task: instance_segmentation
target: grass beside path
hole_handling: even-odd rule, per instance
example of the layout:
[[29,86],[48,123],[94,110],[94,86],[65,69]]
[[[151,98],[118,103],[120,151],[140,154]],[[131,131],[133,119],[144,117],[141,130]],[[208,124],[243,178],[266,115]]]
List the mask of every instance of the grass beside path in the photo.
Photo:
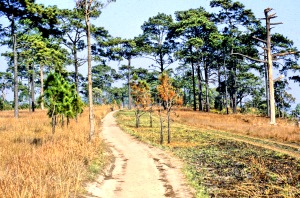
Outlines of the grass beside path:
[[[52,136],[50,120],[47,115],[47,111],[37,110],[33,113],[29,113],[28,110],[21,110],[19,119],[13,118],[13,111],[6,111],[0,112],[0,197],[14,198],[19,197],[35,198],[42,197],[78,197],[85,193],[84,186],[86,181],[94,178],[96,174],[100,172],[103,167],[108,160],[105,154],[106,147],[101,139],[97,138],[93,143],[88,142],[89,127],[88,110],[78,117],[78,124],[73,119],[69,126],[58,126],[55,134]],[[110,110],[109,106],[95,106],[95,112],[97,135],[101,127],[101,120]]]
[[141,117],[141,128],[135,128],[135,121],[134,112],[126,111],[121,111],[117,113],[117,120],[122,129],[144,142],[166,149],[171,151],[183,160],[186,165],[185,172],[190,182],[197,190],[197,197],[260,197],[264,196],[277,197],[300,197],[300,161],[287,155],[243,142],[220,136],[217,130],[210,130],[193,127],[184,124],[172,123],[171,130],[172,139],[170,144],[159,145],[159,121],[157,117],[154,118],[153,127],[149,128],[149,116],[146,114]]

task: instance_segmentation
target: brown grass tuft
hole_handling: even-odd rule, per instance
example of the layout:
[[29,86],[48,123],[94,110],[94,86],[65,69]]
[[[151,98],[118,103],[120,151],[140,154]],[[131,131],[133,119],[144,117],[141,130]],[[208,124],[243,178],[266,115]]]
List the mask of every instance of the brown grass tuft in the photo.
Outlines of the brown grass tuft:
[[[103,154],[105,149],[102,140],[97,137],[94,143],[87,142],[88,138],[89,126],[87,109],[78,119],[78,124],[73,119],[69,126],[61,127],[57,127],[56,133],[52,137],[51,132],[50,119],[46,116],[46,111],[38,110],[32,114],[25,110],[20,112],[20,119],[13,118],[13,111],[8,111],[0,112],[0,197],[75,197],[84,192],[83,189],[84,183],[91,175],[88,170],[95,159],[99,160],[104,164],[106,159]],[[107,106],[95,107],[95,113],[98,130],[102,119],[109,110]]]

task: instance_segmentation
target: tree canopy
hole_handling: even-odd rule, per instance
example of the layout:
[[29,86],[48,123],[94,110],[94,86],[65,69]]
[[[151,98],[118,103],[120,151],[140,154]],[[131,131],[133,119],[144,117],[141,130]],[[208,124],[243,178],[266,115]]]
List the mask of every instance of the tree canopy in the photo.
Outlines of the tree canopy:
[[[60,9],[56,6],[45,6],[34,1],[25,1],[3,0],[0,4],[0,17],[5,19],[8,23],[0,25],[0,40],[2,45],[6,45],[10,50],[2,54],[7,60],[8,67],[6,72],[1,73],[1,82],[6,82],[0,86],[2,102],[6,100],[5,90],[16,90],[21,104],[36,100],[35,93],[39,92],[41,96],[46,96],[43,92],[45,80],[54,73],[60,74],[65,81],[74,84],[78,96],[84,97],[83,101],[95,102],[100,104],[121,101],[123,105],[130,108],[135,100],[131,85],[134,72],[149,88],[149,92],[155,104],[159,104],[160,92],[156,87],[159,83],[159,75],[166,73],[173,81],[172,86],[183,94],[183,104],[196,110],[205,111],[216,109],[222,112],[242,112],[251,107],[255,107],[262,113],[268,115],[269,98],[268,93],[268,73],[264,58],[264,51],[267,32],[262,22],[248,9],[241,2],[230,0],[210,0],[210,11],[203,7],[176,11],[172,15],[160,12],[150,17],[140,25],[141,34],[129,38],[113,37],[109,31],[95,23],[94,19],[101,19],[102,9],[109,9],[108,4],[113,1],[76,1],[76,7],[67,9]],[[299,73],[300,69],[298,63],[299,55],[293,41],[282,34],[275,33],[271,35],[271,47],[274,68],[279,73],[287,76],[283,81],[276,83],[275,100],[278,116],[282,116],[289,111],[294,100],[288,85],[290,81],[300,82]],[[246,59],[241,56],[234,55],[232,52],[245,55],[253,59]],[[83,66],[88,65],[88,75],[82,75],[85,71]],[[16,46],[13,45],[12,35],[15,35]],[[136,59],[148,61],[133,61]]]

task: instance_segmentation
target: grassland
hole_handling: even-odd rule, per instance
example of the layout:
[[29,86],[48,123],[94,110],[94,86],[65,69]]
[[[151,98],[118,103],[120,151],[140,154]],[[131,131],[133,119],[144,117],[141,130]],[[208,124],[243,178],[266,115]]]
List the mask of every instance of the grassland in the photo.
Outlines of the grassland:
[[159,132],[158,117],[155,118],[153,128],[149,127],[149,116],[146,114],[141,118],[141,128],[135,128],[134,112],[122,111],[117,114],[118,122],[123,129],[140,140],[171,151],[183,160],[186,164],[185,172],[191,184],[196,188],[198,197],[300,197],[300,182],[299,139],[300,131],[293,124],[283,120],[279,120],[278,125],[269,127],[267,118],[241,115],[234,115],[230,116],[186,111],[178,111],[173,115],[172,132],[172,139],[170,144],[159,145]]
[[[78,124],[73,119],[69,126],[58,126],[55,135],[51,133],[50,119],[46,116],[46,111],[38,110],[32,114],[25,110],[20,112],[20,117],[17,119],[13,118],[13,111],[7,111],[0,112],[0,197],[10,198],[25,197],[78,197],[84,193],[84,186],[85,182],[94,177],[109,159],[105,154],[105,146],[100,138],[96,138],[93,143],[88,142],[89,123],[88,122],[88,110],[78,117]],[[108,106],[95,107],[96,128],[98,133],[101,126],[101,120],[109,110]]]
[[189,111],[175,111],[175,116],[173,116],[173,120],[177,122],[196,127],[201,128],[218,130],[222,130],[236,134],[245,135],[261,138],[275,140],[279,142],[284,142],[300,144],[300,128],[296,126],[296,122],[286,119],[277,118],[276,120],[277,124],[275,126],[269,124],[270,118],[248,114],[237,114],[225,115],[214,113],[209,113]]

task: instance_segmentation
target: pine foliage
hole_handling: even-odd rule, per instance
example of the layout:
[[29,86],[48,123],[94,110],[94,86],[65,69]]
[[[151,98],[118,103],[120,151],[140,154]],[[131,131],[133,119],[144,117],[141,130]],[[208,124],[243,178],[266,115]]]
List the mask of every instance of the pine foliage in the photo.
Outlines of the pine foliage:
[[[44,95],[40,98],[43,98],[45,105],[48,109],[48,116],[52,118],[52,126],[55,127],[56,123],[56,116],[61,115],[65,116],[68,120],[75,117],[79,114],[83,112],[83,107],[84,105],[79,95],[77,94],[75,85],[71,84],[67,81],[58,73],[50,73],[47,78],[44,85]],[[56,130],[54,129],[53,133]]]

